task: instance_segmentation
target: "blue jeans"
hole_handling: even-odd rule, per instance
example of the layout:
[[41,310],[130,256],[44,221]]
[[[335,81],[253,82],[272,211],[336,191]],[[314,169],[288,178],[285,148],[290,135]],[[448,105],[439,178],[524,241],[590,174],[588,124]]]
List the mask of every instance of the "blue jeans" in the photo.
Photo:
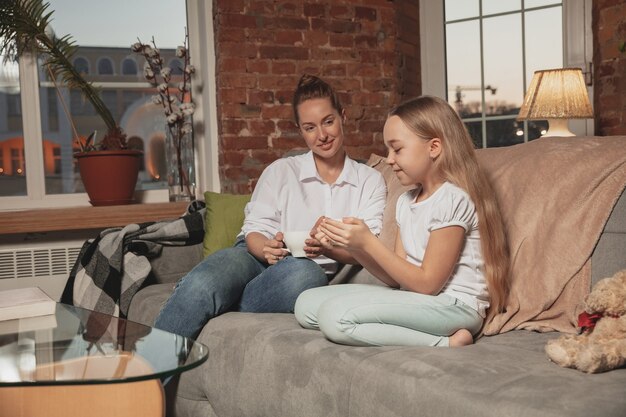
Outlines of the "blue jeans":
[[167,301],[156,319],[154,327],[195,339],[203,327],[210,319],[228,311],[255,312],[292,312],[298,295],[307,289],[327,285],[328,279],[322,268],[312,260],[288,256],[272,266],[260,261],[248,252],[245,241],[239,240],[234,247],[215,252],[207,257],[177,283],[174,292]]
[[347,284],[312,289],[303,293],[298,299],[295,308],[295,318],[305,328],[320,330],[331,341],[342,344],[361,346],[383,346],[387,345],[410,346],[449,346],[449,336],[461,329],[467,329],[474,335],[480,330],[483,320],[478,312],[454,297],[442,293],[436,296],[427,295],[375,285]]

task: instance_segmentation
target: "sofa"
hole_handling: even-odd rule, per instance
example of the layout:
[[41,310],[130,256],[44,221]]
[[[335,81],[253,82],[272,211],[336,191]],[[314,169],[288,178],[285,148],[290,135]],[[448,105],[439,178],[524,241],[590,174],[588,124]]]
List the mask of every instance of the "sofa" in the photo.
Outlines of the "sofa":
[[[562,368],[549,361],[544,350],[547,340],[577,331],[576,320],[584,296],[598,280],[626,267],[626,137],[578,137],[574,138],[544,138],[505,148],[477,150],[479,161],[493,182],[504,218],[512,254],[511,295],[506,312],[494,318],[474,344],[460,348],[403,347],[355,347],[333,344],[319,332],[300,328],[292,314],[257,314],[230,312],[209,321],[197,339],[209,347],[209,358],[204,364],[185,373],[167,386],[170,414],[180,416],[265,416],[269,417],[294,416],[372,417],[397,416],[591,416],[626,416],[626,368],[599,374],[586,374],[574,369]],[[202,245],[182,247],[165,247],[160,256],[151,261],[152,271],[149,283],[136,294],[130,306],[129,319],[151,325],[177,280],[202,259]],[[383,172],[388,186],[388,200],[381,239],[390,245],[395,235],[394,202],[403,190],[380,156],[372,155],[368,163]],[[366,270],[345,266],[331,283],[377,282]]]

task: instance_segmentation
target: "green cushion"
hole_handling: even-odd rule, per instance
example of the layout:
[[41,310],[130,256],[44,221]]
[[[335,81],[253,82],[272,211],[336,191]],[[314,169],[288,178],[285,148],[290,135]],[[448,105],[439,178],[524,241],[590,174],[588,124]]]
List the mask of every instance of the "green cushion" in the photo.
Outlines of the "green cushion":
[[220,249],[232,247],[242,227],[244,219],[244,209],[246,204],[250,201],[251,195],[237,195],[221,193],[217,193],[208,191],[204,195],[206,205],[205,234],[203,244],[203,253],[205,257]]

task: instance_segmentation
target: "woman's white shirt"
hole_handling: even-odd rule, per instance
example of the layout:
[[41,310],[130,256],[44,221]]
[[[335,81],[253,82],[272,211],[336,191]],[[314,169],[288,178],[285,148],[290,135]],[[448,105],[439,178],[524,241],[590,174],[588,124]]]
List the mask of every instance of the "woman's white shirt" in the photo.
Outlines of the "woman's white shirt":
[[[377,235],[381,232],[383,211],[386,203],[386,186],[382,175],[375,169],[346,157],[343,169],[334,184],[328,184],[323,181],[316,169],[313,153],[310,151],[305,154],[278,159],[268,166],[263,172],[245,209],[245,219],[241,233],[246,236],[252,232],[259,232],[271,239],[280,231],[310,231],[320,216],[324,216],[336,219],[349,216],[363,219],[373,233]],[[319,257],[313,259],[320,264],[335,264],[335,261],[325,257]]]
[[426,199],[419,202],[415,202],[419,189],[407,191],[399,197],[396,209],[396,217],[398,224],[402,243],[407,254],[407,260],[419,266],[422,264],[431,231],[451,226],[461,226],[465,231],[465,241],[458,261],[442,292],[455,297],[475,309],[484,317],[486,310],[489,306],[489,296],[485,276],[476,209],[468,194],[462,189],[446,181],[442,186]]

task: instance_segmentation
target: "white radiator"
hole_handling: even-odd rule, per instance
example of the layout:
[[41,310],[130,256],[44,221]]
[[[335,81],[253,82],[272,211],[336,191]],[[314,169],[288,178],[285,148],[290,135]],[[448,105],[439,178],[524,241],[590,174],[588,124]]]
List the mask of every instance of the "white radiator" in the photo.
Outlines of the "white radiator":
[[34,247],[22,247],[14,249],[0,249],[0,279],[15,278],[32,278],[37,277],[68,276],[77,258],[81,248],[81,245],[75,246],[62,247],[51,245],[48,247],[38,245]]

